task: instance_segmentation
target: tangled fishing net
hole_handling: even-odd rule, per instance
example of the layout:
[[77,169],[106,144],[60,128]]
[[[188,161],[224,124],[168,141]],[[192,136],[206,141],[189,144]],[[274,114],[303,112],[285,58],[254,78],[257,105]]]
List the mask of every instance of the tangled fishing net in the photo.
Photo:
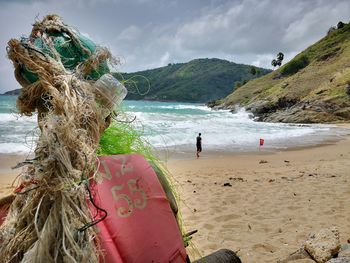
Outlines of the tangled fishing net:
[[90,214],[87,202],[89,177],[93,177],[101,135],[109,125],[114,107],[125,97],[126,90],[110,73],[110,65],[116,62],[108,50],[97,46],[91,41],[72,28],[64,24],[58,15],[48,15],[41,21],[35,23],[29,38],[15,39],[9,40],[7,52],[15,67],[15,77],[23,88],[17,102],[18,111],[24,115],[38,114],[38,123],[40,134],[34,153],[35,155],[21,175],[21,186],[16,190],[17,194],[11,206],[7,217],[0,229],[0,257],[2,262],[98,262],[99,252],[96,230],[92,227],[94,219]]

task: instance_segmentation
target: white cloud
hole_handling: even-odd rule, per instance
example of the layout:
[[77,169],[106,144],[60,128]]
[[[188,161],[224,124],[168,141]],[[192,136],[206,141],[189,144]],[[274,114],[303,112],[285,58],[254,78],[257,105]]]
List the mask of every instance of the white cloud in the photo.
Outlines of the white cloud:
[[165,54],[163,54],[163,55],[160,59],[159,67],[161,67],[167,65],[169,62],[170,54],[169,52],[165,52]]
[[275,57],[271,54],[260,54],[262,55],[257,55],[256,58],[251,64],[258,67],[269,67],[271,66],[271,62]]

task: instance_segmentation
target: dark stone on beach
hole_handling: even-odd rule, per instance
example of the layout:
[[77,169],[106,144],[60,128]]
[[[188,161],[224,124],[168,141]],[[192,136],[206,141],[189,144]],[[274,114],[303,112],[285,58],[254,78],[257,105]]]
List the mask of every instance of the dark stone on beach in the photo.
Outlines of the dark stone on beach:
[[252,112],[259,121],[272,122],[297,123],[319,123],[339,121],[349,120],[350,116],[350,107],[342,107],[335,103],[329,102],[325,103],[316,101],[312,102],[306,102],[298,101],[298,98],[287,98],[283,97],[274,102],[262,101],[254,102],[246,107],[246,108]]
[[260,160],[259,163],[260,164],[268,163],[268,161],[264,160]]
[[207,103],[206,104],[207,107],[212,108],[216,107],[220,105],[220,101],[218,100],[214,100],[210,101]]
[[201,259],[195,261],[192,263],[242,263],[240,259],[236,254],[236,253],[230,250],[226,249],[221,249]]
[[224,183],[223,186],[227,186],[231,187],[233,186],[229,183]]
[[285,97],[280,97],[277,102],[277,105],[279,109],[289,108],[293,106],[297,103],[298,103],[299,100],[297,98],[293,98],[287,97],[283,96]]
[[251,111],[254,115],[258,116],[262,116],[266,114],[276,112],[277,108],[277,105],[269,101],[265,100],[260,100],[251,104],[246,107],[246,110]]

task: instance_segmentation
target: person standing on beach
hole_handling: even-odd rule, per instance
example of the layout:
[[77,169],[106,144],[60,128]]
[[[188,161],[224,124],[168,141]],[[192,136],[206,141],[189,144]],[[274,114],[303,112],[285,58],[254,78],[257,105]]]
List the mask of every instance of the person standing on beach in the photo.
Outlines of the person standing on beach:
[[199,134],[196,138],[196,143],[197,151],[196,156],[197,154],[197,158],[199,158],[199,154],[202,150],[202,142],[201,133],[199,133]]

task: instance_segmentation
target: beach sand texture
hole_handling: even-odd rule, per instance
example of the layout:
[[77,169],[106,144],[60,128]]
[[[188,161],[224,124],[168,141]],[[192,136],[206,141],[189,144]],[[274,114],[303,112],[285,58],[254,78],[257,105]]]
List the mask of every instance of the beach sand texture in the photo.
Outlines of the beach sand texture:
[[[236,154],[209,154],[204,152],[200,159],[196,159],[193,152],[193,158],[182,160],[173,159],[168,161],[168,167],[178,184],[178,191],[183,201],[180,206],[187,231],[198,229],[198,233],[194,234],[193,241],[198,251],[192,248],[188,250],[192,259],[199,258],[198,250],[203,256],[221,248],[227,248],[237,252],[243,262],[275,262],[279,259],[283,259],[298,248],[307,238],[309,233],[326,227],[337,226],[340,232],[341,243],[345,243],[350,237],[350,164],[350,137],[333,144],[270,153],[263,151],[254,153]],[[0,155],[0,197],[11,192],[11,183],[20,171],[11,171],[10,167],[26,157],[19,156]]]
[[[181,209],[187,230],[198,229],[198,233],[194,234],[193,241],[203,256],[221,248],[227,248],[237,252],[243,262],[275,262],[279,259],[283,259],[299,248],[312,232],[335,225],[339,228],[341,242],[345,244],[350,237],[350,138],[349,137],[334,144],[272,153],[259,153],[234,155],[208,156],[204,153],[202,158],[189,160],[174,160],[169,162],[168,167],[176,178],[180,186],[178,190],[185,203],[181,205]],[[192,259],[199,257],[193,251],[189,250]],[[223,186],[228,183],[233,186]]]

